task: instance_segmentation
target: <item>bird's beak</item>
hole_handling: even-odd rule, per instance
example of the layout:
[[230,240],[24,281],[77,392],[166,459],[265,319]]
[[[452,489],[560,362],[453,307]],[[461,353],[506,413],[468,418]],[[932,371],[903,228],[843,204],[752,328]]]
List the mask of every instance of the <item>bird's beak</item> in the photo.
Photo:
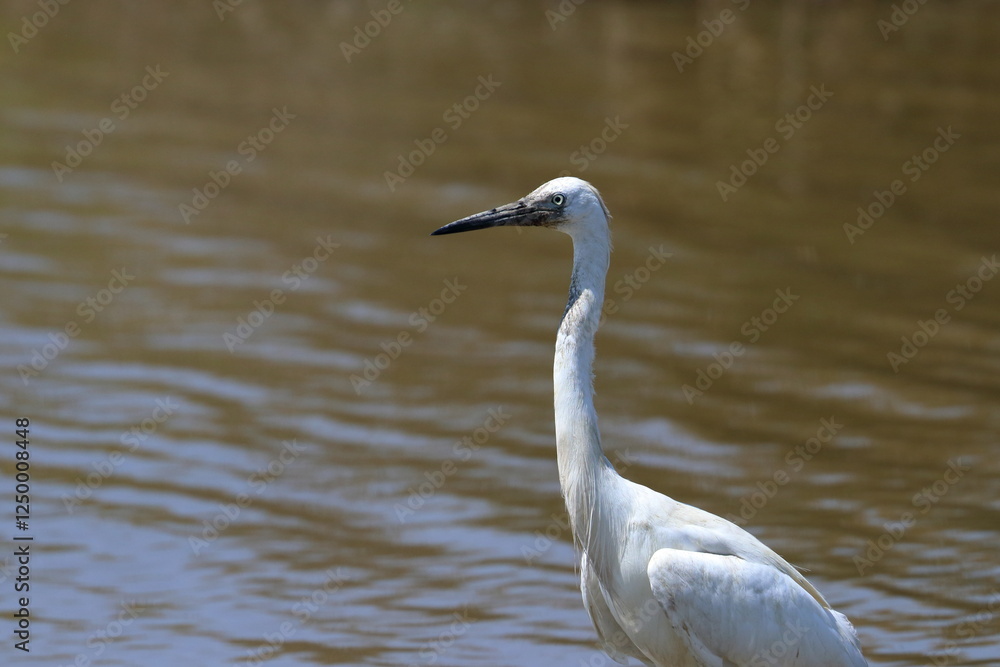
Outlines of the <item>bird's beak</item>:
[[492,227],[505,226],[546,226],[552,223],[553,211],[528,204],[523,200],[515,202],[461,219],[444,226],[434,231],[431,235],[440,235],[471,231]]

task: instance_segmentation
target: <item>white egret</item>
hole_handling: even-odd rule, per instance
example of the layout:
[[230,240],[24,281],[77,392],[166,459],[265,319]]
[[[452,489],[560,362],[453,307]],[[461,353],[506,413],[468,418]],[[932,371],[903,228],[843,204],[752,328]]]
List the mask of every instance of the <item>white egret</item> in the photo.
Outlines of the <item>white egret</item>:
[[551,227],[566,233],[573,239],[574,259],[568,303],[558,330],[554,362],[554,410],[559,479],[580,561],[582,598],[604,649],[616,662],[627,664],[629,655],[653,667],[857,667],[866,665],[854,627],[792,566],[749,533],[725,519],[674,500],[619,476],[603,452],[593,401],[592,362],[610,256],[609,212],[596,189],[581,179],[566,177],[552,180],[516,202],[459,220],[432,232],[437,235],[501,226]]

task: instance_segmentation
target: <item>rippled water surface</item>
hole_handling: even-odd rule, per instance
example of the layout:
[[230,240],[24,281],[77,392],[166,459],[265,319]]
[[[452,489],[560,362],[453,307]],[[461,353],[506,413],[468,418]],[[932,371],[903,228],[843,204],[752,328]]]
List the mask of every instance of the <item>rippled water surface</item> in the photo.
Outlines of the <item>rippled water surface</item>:
[[[3,664],[118,665],[605,665],[581,602],[555,468],[550,375],[554,339],[568,284],[571,247],[562,234],[507,229],[434,239],[427,233],[456,218],[513,200],[563,171],[593,181],[615,215],[608,316],[598,339],[597,406],[608,452],[626,477],[741,523],[797,566],[856,624],[871,665],[992,665],[1000,663],[1000,467],[997,462],[1000,390],[998,180],[1000,171],[1000,7],[985,2],[927,3],[905,19],[888,4],[587,2],[564,15],[554,3],[404,3],[399,14],[382,14],[385,3],[70,3],[47,19],[34,1],[4,4],[0,156],[0,255],[3,448]],[[30,536],[30,654],[15,650],[15,536]],[[30,419],[30,520],[17,531],[13,507],[16,418]]]

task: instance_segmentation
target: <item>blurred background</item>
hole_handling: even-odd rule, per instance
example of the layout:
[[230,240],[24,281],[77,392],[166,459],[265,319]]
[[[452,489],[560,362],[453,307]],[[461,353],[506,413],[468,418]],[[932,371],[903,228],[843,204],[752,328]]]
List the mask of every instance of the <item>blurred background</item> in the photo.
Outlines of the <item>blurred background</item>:
[[[1000,374],[997,184],[1000,167],[1000,6],[992,2],[382,2],[72,2],[11,0],[0,9],[5,44],[0,49],[0,256],[4,511],[3,664],[88,665],[608,665],[581,603],[555,465],[551,395],[552,348],[568,284],[572,248],[566,237],[538,229],[428,238],[439,225],[515,199],[562,173],[598,186],[612,212],[615,245],[596,365],[597,404],[608,453],[624,476],[742,524],[806,573],[834,606],[854,620],[871,665],[997,665],[1000,624],[1000,469],[996,455]],[[14,535],[32,535],[30,655],[14,649]],[[14,423],[30,419],[31,505],[28,529],[14,529]]]

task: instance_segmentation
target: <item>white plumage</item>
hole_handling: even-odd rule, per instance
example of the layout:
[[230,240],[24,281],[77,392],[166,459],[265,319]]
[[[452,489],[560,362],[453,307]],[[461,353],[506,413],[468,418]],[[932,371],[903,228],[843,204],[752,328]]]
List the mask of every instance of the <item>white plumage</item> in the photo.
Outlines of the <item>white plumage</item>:
[[580,561],[581,593],[605,652],[624,665],[629,655],[653,667],[865,667],[855,630],[845,616],[831,609],[819,592],[793,567],[750,534],[730,522],[620,477],[603,453],[593,401],[593,342],[601,315],[611,247],[608,212],[597,190],[583,180],[569,177],[552,180],[517,202],[456,221],[433,233],[444,234],[507,225],[552,227],[570,235],[575,248],[569,299],[557,336],[554,364],[554,405],[559,476]]

